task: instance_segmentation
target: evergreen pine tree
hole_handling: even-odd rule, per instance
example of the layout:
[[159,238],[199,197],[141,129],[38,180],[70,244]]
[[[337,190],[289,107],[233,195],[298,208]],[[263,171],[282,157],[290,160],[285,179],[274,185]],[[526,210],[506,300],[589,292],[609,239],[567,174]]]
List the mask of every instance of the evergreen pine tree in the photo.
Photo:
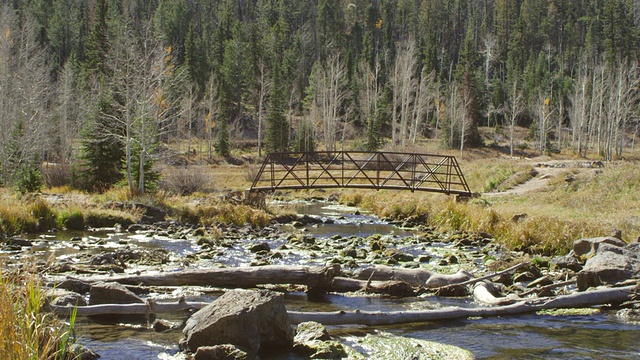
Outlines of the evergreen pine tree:
[[216,152],[220,155],[225,157],[230,155],[230,137],[228,123],[231,111],[230,112],[228,96],[224,82],[221,82],[218,94],[219,111],[217,116],[218,120],[216,140]]
[[284,113],[284,96],[281,81],[280,67],[276,64],[273,73],[273,78],[269,102],[269,106],[266,119],[267,123],[266,148],[268,152],[284,152],[289,151],[289,125]]
[[82,166],[80,175],[81,181],[80,187],[93,191],[103,191],[109,188],[123,178],[123,165],[124,151],[121,144],[111,131],[104,131],[112,125],[111,119],[105,115],[115,111],[112,105],[113,97],[103,95],[92,115],[92,119],[88,123],[87,127],[82,132],[82,147],[80,158],[82,161]]
[[109,72],[106,62],[107,54],[109,50],[109,29],[107,25],[107,17],[108,9],[106,0],[100,0],[98,3],[93,27],[89,37],[84,66],[86,87],[92,78],[96,81],[101,93],[97,94],[98,100],[93,109],[89,111],[89,117],[85,127],[81,132],[82,137],[80,159],[82,163],[80,171],[80,187],[94,191],[104,191],[122,179],[124,151],[118,138],[116,137],[118,126],[112,119],[118,110],[115,105],[118,100],[114,97],[108,84]]

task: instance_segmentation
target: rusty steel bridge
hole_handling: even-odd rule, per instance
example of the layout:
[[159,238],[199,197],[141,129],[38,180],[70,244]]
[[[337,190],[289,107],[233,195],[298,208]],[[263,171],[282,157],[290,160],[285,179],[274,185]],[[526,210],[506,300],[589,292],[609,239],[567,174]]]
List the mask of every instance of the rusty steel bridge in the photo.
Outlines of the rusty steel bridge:
[[310,189],[345,188],[384,190],[382,189],[434,192],[471,198],[472,193],[454,156],[395,152],[333,151],[320,152],[301,152],[271,153],[266,156],[249,191],[258,192],[281,190]]

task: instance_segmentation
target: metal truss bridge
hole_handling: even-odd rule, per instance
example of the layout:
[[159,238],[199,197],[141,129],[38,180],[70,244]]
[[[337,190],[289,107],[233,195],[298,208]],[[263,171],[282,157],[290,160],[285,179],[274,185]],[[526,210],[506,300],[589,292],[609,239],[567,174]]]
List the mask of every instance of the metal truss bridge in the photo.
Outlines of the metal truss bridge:
[[454,156],[393,152],[334,151],[332,152],[303,152],[271,153],[267,155],[249,191],[258,192],[281,190],[343,188],[384,190],[383,189],[397,190],[422,191],[457,195],[470,198],[472,194],[457,162]]

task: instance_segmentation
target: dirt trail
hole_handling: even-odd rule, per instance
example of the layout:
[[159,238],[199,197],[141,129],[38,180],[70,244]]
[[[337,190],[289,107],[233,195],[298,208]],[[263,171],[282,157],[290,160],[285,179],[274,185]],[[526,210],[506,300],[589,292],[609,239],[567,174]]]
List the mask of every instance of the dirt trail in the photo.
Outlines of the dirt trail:
[[491,192],[481,194],[485,197],[495,197],[500,196],[515,195],[519,196],[527,193],[545,188],[548,184],[550,180],[570,170],[574,171],[576,170],[580,173],[588,171],[597,168],[603,167],[602,162],[596,161],[559,160],[539,162],[533,163],[534,170],[537,172],[537,175],[531,179],[508,190],[500,192]]

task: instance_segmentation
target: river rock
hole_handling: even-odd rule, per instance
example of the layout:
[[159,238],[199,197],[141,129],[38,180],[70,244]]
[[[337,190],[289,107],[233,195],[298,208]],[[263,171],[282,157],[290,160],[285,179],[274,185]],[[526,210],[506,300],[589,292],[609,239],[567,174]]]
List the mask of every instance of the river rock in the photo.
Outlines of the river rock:
[[282,297],[276,293],[268,291],[234,290],[226,293],[212,303],[195,313],[186,323],[183,333],[185,337],[181,342],[184,348],[193,351],[202,346],[209,346],[230,343],[247,350],[249,354],[254,355],[262,351],[276,350],[280,351],[292,348],[294,335]]
[[340,344],[330,340],[330,337],[325,327],[319,323],[310,321],[298,324],[295,337],[294,338],[294,351],[299,354],[307,356],[310,358],[317,358],[330,359],[343,358],[346,354],[344,349]]
[[614,237],[598,237],[592,238],[581,239],[574,241],[573,249],[576,256],[580,257],[584,255],[588,258],[592,256],[596,253],[598,248],[603,244],[608,244],[613,245],[619,247],[623,247],[627,244],[624,241]]
[[71,358],[75,359],[80,360],[95,360],[100,358],[100,355],[87,348],[80,344],[75,343],[77,344],[74,344],[70,345],[69,349],[68,349],[70,353],[75,355],[76,356]]
[[71,279],[66,279],[55,286],[59,289],[64,289],[76,293],[85,294],[89,292],[91,288],[90,284],[80,280],[69,278]]
[[588,259],[585,264],[582,271],[578,272],[577,282],[579,290],[583,291],[590,287],[605,284],[613,284],[630,279],[636,279],[640,278],[640,243],[635,242],[624,247],[607,243],[600,243],[595,251],[595,255]]
[[57,296],[51,301],[51,305],[60,306],[68,306],[66,305],[75,306],[84,306],[89,305],[82,295],[76,293],[70,292],[65,293]]
[[31,241],[17,237],[13,237],[6,240],[6,244],[11,245],[23,247],[30,247],[34,245]]
[[140,303],[144,303],[144,300],[139,297],[122,285],[115,282],[101,282],[93,285],[90,290],[90,297],[89,302],[91,305],[106,304],[121,304]]
[[233,345],[229,344],[222,344],[224,345],[209,346],[199,347],[196,352],[193,358],[195,360],[242,360],[255,359],[255,357],[251,357],[243,350]]
[[556,257],[550,260],[550,264],[556,269],[568,269],[576,272],[582,270],[582,265],[575,256],[575,252],[570,250],[570,253],[566,255],[560,257]]

